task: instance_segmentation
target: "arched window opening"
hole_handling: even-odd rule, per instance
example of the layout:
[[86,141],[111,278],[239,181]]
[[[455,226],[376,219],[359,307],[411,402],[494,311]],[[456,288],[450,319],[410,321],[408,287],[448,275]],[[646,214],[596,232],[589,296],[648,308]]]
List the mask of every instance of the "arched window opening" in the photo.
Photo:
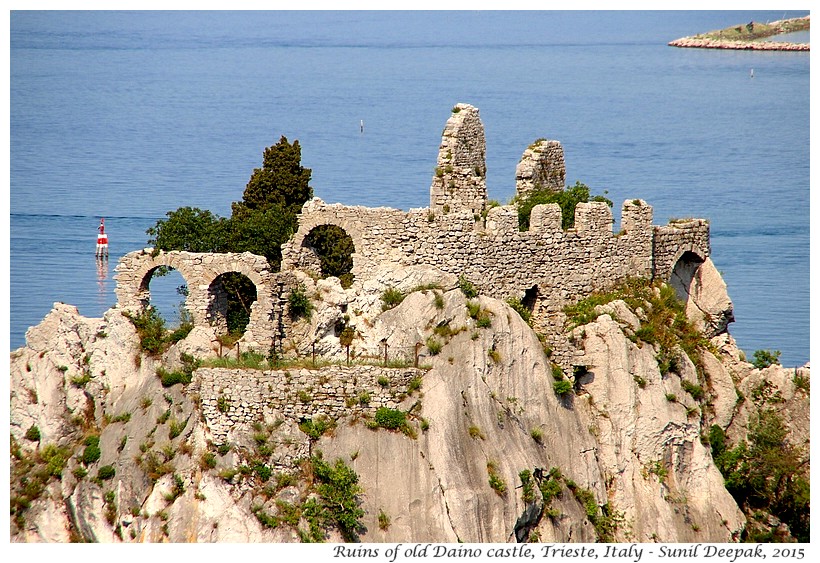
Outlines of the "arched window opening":
[[192,318],[186,307],[186,301],[188,290],[186,281],[178,271],[166,266],[161,266],[149,272],[144,282],[149,296],[147,304],[156,310],[165,322],[168,328],[175,329],[184,324],[190,324]]
[[305,238],[304,245],[313,250],[319,261],[322,278],[333,276],[340,278],[342,287],[347,288],[352,285],[354,277],[352,273],[353,265],[353,260],[352,256],[355,250],[352,238],[341,227],[329,224],[315,227]]
[[256,285],[246,276],[237,272],[228,272],[216,277],[209,288],[209,297],[208,320],[221,334],[228,334],[240,338],[244,333],[250,320],[252,307],[257,298],[257,292]]

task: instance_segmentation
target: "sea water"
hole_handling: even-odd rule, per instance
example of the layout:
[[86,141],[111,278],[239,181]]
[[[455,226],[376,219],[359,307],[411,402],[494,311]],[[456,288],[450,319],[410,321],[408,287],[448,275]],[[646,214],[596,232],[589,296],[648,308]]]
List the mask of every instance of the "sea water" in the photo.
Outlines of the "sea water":
[[[568,183],[582,182],[613,200],[617,231],[622,201],[641,197],[654,207],[655,225],[680,217],[706,217],[711,223],[712,259],[727,281],[737,320],[729,329],[749,356],[756,349],[780,349],[785,366],[809,361],[809,53],[698,50],[667,47],[673,39],[745,22],[781,19],[784,12],[87,12],[11,12],[10,25],[10,349],[22,346],[27,328],[38,323],[57,300],[77,306],[84,316],[99,317],[116,302],[114,268],[120,255],[147,246],[146,230],[169,211],[187,205],[229,216],[231,201],[238,201],[254,168],[261,166],[263,150],[284,136],[301,144],[303,165],[311,169],[314,194],[328,202],[407,209],[427,206],[442,129],[455,102],[478,106],[486,130],[489,197],[505,204],[515,192],[514,169],[525,148],[537,138],[559,139],[565,149]],[[173,290],[180,280],[151,282],[152,297],[169,316],[180,299]],[[98,263],[93,256],[99,218],[104,217],[111,246],[109,263]]]

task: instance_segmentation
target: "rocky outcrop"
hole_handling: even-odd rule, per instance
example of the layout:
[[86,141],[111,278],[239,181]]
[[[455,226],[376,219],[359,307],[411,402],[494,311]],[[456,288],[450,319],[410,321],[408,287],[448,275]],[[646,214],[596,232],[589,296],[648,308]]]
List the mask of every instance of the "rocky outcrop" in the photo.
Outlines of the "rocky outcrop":
[[[774,405],[792,429],[794,444],[808,445],[808,396],[796,376],[808,381],[809,366],[792,371],[775,365],[760,371],[744,361],[727,332],[714,336],[715,350],[701,358],[709,399],[697,399],[686,391],[686,383],[704,383],[695,366],[684,359],[674,371],[661,373],[654,346],[634,340],[642,318],[619,300],[601,307],[597,319],[568,334],[585,369],[565,376],[552,364],[533,330],[506,303],[487,297],[465,298],[453,276],[424,267],[410,272],[386,271],[364,284],[368,290],[343,290],[334,279],[313,282],[315,316],[296,322],[306,333],[318,330],[337,364],[325,369],[285,368],[270,371],[199,369],[190,384],[162,385],[156,368],[178,364],[181,351],[203,358],[216,356],[208,331],[196,330],[158,359],[140,353],[133,324],[116,307],[99,319],[85,319],[72,307],[61,304],[27,334],[27,345],[11,355],[11,434],[18,453],[12,464],[12,507],[20,506],[21,485],[57,446],[67,452],[59,480],[52,476],[12,521],[12,541],[189,542],[292,542],[307,531],[306,516],[288,521],[282,510],[316,496],[299,468],[320,451],[327,461],[340,459],[358,474],[362,514],[358,540],[370,542],[497,542],[520,541],[569,542],[615,541],[722,542],[737,540],[745,521],[700,437],[715,423],[740,440],[755,407]],[[377,359],[386,341],[390,350],[417,349],[421,370],[381,368]],[[373,364],[346,366],[341,346],[328,327],[340,320],[356,328],[355,361]],[[404,432],[379,427],[373,414],[379,405],[406,413]],[[387,287],[400,288],[407,295],[399,305],[384,311],[379,297]],[[327,432],[312,433],[304,422],[324,419],[333,421]],[[99,457],[87,456],[87,436],[99,436]],[[330,526],[326,540],[343,540]],[[556,377],[568,382],[569,391],[559,388]]]

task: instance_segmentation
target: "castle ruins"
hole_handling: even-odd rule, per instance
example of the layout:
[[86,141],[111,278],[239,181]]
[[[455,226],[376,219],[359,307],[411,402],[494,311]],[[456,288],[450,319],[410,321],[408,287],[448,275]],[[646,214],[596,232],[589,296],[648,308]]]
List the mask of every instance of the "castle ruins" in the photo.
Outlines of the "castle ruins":
[[[189,293],[185,304],[196,325],[225,326],[225,297],[218,280],[223,273],[240,272],[256,285],[257,297],[243,341],[261,350],[268,350],[277,338],[284,338],[288,325],[283,315],[288,294],[296,284],[294,270],[321,275],[318,257],[307,241],[312,230],[323,225],[336,225],[351,237],[355,250],[352,254],[354,285],[370,278],[375,271],[391,264],[397,268],[424,264],[469,279],[482,294],[501,299],[517,298],[532,311],[533,328],[551,338],[563,331],[563,307],[628,277],[671,279],[674,270],[690,271],[710,254],[709,225],[705,219],[677,220],[665,226],[652,225],[653,208],[641,199],[626,200],[622,205],[620,230],[614,231],[612,211],[604,202],[581,203],[576,207],[574,228],[563,230],[561,208],[556,204],[534,206],[528,230],[520,231],[515,206],[489,206],[487,197],[484,129],[477,108],[467,104],[457,104],[445,126],[431,187],[429,208],[405,210],[328,204],[317,198],[306,202],[299,217],[299,229],[282,248],[282,271],[272,272],[264,258],[250,254],[200,254],[184,252],[158,252],[147,249],[126,254],[118,263],[116,296],[120,307],[137,311],[149,303],[148,285],[155,270],[162,266],[176,268],[186,281]],[[539,189],[563,190],[565,177],[563,148],[557,140],[538,140],[525,150],[515,176],[517,193],[522,196]]]

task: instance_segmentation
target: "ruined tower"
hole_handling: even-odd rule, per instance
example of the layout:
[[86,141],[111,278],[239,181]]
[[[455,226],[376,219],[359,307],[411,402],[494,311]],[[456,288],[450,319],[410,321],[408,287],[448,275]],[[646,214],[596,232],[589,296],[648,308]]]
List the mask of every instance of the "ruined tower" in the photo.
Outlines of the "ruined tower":
[[487,199],[486,180],[486,148],[484,128],[479,116],[478,109],[468,104],[459,103],[453,109],[443,131],[436,167],[430,190],[430,209],[435,213],[450,213],[460,211],[468,211],[480,215],[485,208]]
[[532,192],[542,190],[557,192],[564,190],[566,173],[563,147],[559,141],[553,140],[539,139],[529,146],[524,152],[521,159],[516,168],[516,194],[519,199],[524,198]]

